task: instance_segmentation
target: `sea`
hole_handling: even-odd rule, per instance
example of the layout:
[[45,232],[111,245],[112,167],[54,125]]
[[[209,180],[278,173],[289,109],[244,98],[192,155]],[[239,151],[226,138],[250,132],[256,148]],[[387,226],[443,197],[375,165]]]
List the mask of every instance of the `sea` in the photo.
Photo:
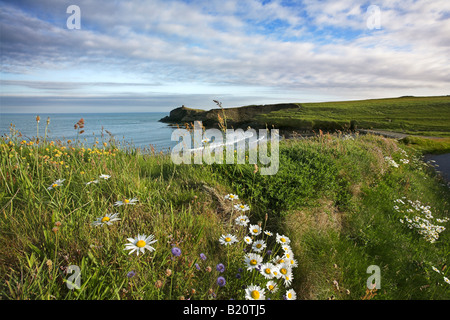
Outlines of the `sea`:
[[[11,125],[22,134],[24,140],[31,139],[37,136],[37,126],[36,117],[38,114],[40,118],[39,127],[39,136],[44,137],[48,118],[49,122],[47,133],[47,141],[55,140],[68,141],[66,140],[76,141],[77,138],[86,145],[91,145],[96,141],[108,141],[111,134],[120,145],[139,148],[146,148],[150,149],[151,145],[157,152],[164,151],[168,151],[178,143],[177,141],[171,141],[171,134],[177,128],[158,121],[169,114],[169,112],[149,112],[145,113],[85,113],[81,114],[69,113],[33,114],[15,113],[0,113],[0,135],[10,134],[11,130]],[[78,130],[73,127],[82,117],[84,120],[84,133],[78,134]]]

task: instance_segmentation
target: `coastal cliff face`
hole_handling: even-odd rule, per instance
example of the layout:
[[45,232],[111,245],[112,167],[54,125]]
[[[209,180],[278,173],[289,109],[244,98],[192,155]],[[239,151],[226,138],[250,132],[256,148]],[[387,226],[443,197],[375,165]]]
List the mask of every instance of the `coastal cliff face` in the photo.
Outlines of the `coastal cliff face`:
[[253,105],[235,108],[213,109],[206,111],[204,110],[188,108],[184,106],[172,110],[169,115],[158,121],[173,124],[180,124],[191,123],[195,121],[201,121],[205,127],[218,127],[219,121],[219,117],[223,118],[225,113],[226,120],[229,127],[240,128],[244,128],[249,126],[253,128],[265,128],[266,124],[257,120],[257,115],[264,114],[284,109],[296,109],[300,108],[300,105],[295,103],[290,103],[286,104]]

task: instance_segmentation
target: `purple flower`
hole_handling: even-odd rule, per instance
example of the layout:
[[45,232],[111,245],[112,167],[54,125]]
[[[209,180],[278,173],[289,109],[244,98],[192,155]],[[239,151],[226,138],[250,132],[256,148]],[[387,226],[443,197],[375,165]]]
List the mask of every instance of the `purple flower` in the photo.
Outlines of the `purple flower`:
[[217,279],[217,284],[221,287],[225,286],[226,282],[225,278],[221,276],[220,275]]
[[236,276],[237,279],[241,279],[241,274],[239,273],[237,273]]
[[195,267],[198,271],[199,270],[201,269],[198,263],[195,263]]
[[181,250],[177,247],[173,247],[171,251],[173,255],[177,257],[181,255]]
[[137,272],[131,271],[127,273],[127,277],[130,278],[134,277],[136,273]]
[[200,257],[202,260],[206,260],[207,258],[205,254],[203,252],[202,254],[201,252]]
[[221,263],[220,263],[216,265],[216,270],[222,273],[223,272],[225,271],[225,266]]

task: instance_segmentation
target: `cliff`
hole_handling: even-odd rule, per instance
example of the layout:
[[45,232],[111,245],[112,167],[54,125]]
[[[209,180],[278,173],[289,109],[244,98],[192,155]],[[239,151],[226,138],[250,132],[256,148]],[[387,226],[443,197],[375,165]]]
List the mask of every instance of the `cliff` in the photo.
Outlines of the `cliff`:
[[204,110],[188,108],[184,106],[172,110],[169,115],[158,121],[173,124],[181,124],[190,123],[196,121],[201,121],[205,127],[218,127],[219,120],[219,116],[223,118],[225,113],[228,127],[239,128],[245,128],[249,126],[253,128],[265,128],[266,124],[256,119],[258,115],[264,114],[284,109],[296,109],[300,108],[300,105],[295,103],[289,103],[285,104],[254,105],[232,108],[219,108],[208,110],[209,111]]

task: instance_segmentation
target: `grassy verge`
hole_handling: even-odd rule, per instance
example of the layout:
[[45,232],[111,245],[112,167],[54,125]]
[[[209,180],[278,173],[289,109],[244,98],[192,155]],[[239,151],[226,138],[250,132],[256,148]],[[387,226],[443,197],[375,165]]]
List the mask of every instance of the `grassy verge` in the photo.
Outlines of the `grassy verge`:
[[[174,165],[169,156],[121,146],[113,140],[102,140],[90,147],[71,142],[22,141],[16,133],[0,141],[0,209],[1,296],[7,299],[245,299],[257,290],[260,298],[283,299],[295,291],[297,299],[443,299],[450,296],[448,265],[450,251],[449,232],[438,227],[446,225],[450,207],[448,189],[420,159],[419,153],[405,146],[403,151],[395,141],[370,135],[351,138],[322,135],[310,139],[285,141],[280,145],[280,170],[273,176],[261,176],[252,164],[218,165]],[[154,249],[141,254],[127,250],[127,243],[138,245],[137,235],[153,235],[156,242],[145,241]],[[381,289],[368,291],[366,284],[370,264],[381,269]],[[68,283],[70,266],[78,266],[81,273],[80,289],[71,289]],[[245,226],[235,219],[245,214],[250,221]],[[278,271],[279,277],[262,273],[267,268]],[[118,213],[116,222],[110,215],[110,226],[104,218],[111,213]],[[224,198],[228,194],[236,194],[240,199],[232,201]],[[240,211],[238,204],[249,205],[249,211]],[[268,284],[275,285],[275,291],[269,291]],[[422,222],[417,227],[408,220]]]

